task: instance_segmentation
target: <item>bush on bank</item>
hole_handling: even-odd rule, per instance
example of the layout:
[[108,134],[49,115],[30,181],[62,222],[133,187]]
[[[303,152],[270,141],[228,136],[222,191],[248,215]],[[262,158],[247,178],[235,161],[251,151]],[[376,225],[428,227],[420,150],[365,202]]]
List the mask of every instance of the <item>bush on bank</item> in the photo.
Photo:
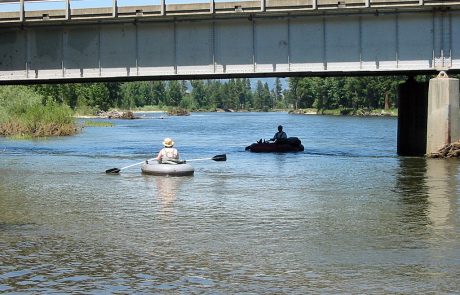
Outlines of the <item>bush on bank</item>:
[[54,136],[73,135],[78,131],[76,123],[73,117],[73,111],[66,105],[56,103],[52,100],[48,100],[39,94],[27,87],[23,86],[2,86],[0,89],[0,136],[31,137],[39,137]]

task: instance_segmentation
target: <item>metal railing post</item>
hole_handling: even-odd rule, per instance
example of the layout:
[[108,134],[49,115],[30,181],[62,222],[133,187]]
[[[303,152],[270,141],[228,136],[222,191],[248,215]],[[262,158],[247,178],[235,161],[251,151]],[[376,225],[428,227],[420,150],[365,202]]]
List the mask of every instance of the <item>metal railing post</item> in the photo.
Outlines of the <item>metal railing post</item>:
[[118,12],[117,1],[118,0],[113,0],[112,11],[112,17],[117,17]]
[[366,8],[370,7],[370,0],[365,0],[365,6]]
[[163,16],[166,14],[166,7],[165,0],[161,0],[160,4],[161,8],[160,14]]
[[317,9],[317,0],[311,0],[312,2],[312,9],[315,10]]
[[210,0],[210,12],[212,15],[215,11],[215,5],[214,0]]
[[70,0],[66,0],[66,16],[65,16],[68,21],[71,17],[71,11],[70,4]]
[[20,3],[19,18],[22,23],[25,19],[25,13],[24,4],[24,0],[20,0]]
[[266,0],[260,0],[260,11],[265,12],[266,10]]

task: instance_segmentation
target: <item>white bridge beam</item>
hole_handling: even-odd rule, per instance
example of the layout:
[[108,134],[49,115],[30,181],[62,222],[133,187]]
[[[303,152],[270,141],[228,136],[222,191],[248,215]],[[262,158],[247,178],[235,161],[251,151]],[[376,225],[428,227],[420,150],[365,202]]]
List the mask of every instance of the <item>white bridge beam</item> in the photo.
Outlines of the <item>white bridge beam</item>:
[[[217,2],[204,3],[207,11],[215,12],[186,18],[180,17],[168,17],[169,12],[164,0],[160,2],[159,12],[165,17],[147,18],[121,18],[124,10],[113,0],[113,7],[109,8],[111,20],[105,19],[93,21],[75,19],[75,13],[66,0],[67,20],[39,22],[22,21],[18,26],[14,22],[0,25],[0,83],[24,81],[72,80],[151,79],[166,79],[202,77],[316,75],[370,73],[433,72],[440,70],[460,71],[460,11],[455,9],[445,10],[423,10],[389,11],[382,13],[370,13],[366,10],[343,13],[284,13],[276,14],[265,12],[219,16]],[[271,1],[258,0],[259,9],[269,10]],[[316,9],[318,2],[314,0],[309,4]],[[142,16],[143,11],[139,9],[137,13]]]

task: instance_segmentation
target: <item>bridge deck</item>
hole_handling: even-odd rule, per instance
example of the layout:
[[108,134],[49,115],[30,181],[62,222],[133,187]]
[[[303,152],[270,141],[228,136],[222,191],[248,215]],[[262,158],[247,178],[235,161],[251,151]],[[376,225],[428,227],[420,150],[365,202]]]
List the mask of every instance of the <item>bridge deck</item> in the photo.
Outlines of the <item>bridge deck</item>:
[[137,6],[118,6],[117,1],[113,1],[113,7],[85,8],[75,9],[71,7],[71,0],[62,0],[66,9],[41,10],[25,11],[24,2],[47,2],[42,0],[2,0],[0,4],[13,4],[17,4],[17,11],[7,12],[0,12],[0,23],[8,23],[6,24],[29,22],[44,22],[56,20],[71,20],[100,21],[104,19],[112,20],[116,18],[121,19],[125,18],[146,19],[171,17],[169,16],[188,18],[208,16],[215,18],[221,16],[237,16],[261,13],[265,14],[276,13],[288,13],[292,14],[301,13],[317,14],[332,13],[346,13],[353,9],[374,11],[385,9],[429,9],[447,7],[460,6],[460,0],[255,0],[232,2],[215,2],[211,0],[207,3],[181,4],[165,4],[164,0],[159,5]]
[[374,0],[268,0],[166,5],[139,6],[72,9],[66,0],[69,9],[28,11],[0,13],[0,83],[30,83],[78,81],[97,81],[163,79],[184,79],[269,76],[348,75],[433,73],[440,70],[460,73],[460,1],[418,0],[414,1]]

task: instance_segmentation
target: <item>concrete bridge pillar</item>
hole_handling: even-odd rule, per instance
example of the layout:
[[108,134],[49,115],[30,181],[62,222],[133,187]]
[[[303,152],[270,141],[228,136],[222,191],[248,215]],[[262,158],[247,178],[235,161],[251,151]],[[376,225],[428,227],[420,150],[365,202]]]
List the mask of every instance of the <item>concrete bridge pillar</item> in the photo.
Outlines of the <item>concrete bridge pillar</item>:
[[460,128],[459,81],[458,79],[450,78],[442,71],[437,77],[430,80],[429,85],[427,127],[427,135],[426,152],[427,154],[436,152],[445,145],[456,141],[460,139]]
[[397,150],[398,155],[405,156],[422,156],[426,154],[427,130],[427,118],[428,96],[428,83],[424,83],[416,82],[412,76],[407,81],[399,86],[398,93],[398,115]]

